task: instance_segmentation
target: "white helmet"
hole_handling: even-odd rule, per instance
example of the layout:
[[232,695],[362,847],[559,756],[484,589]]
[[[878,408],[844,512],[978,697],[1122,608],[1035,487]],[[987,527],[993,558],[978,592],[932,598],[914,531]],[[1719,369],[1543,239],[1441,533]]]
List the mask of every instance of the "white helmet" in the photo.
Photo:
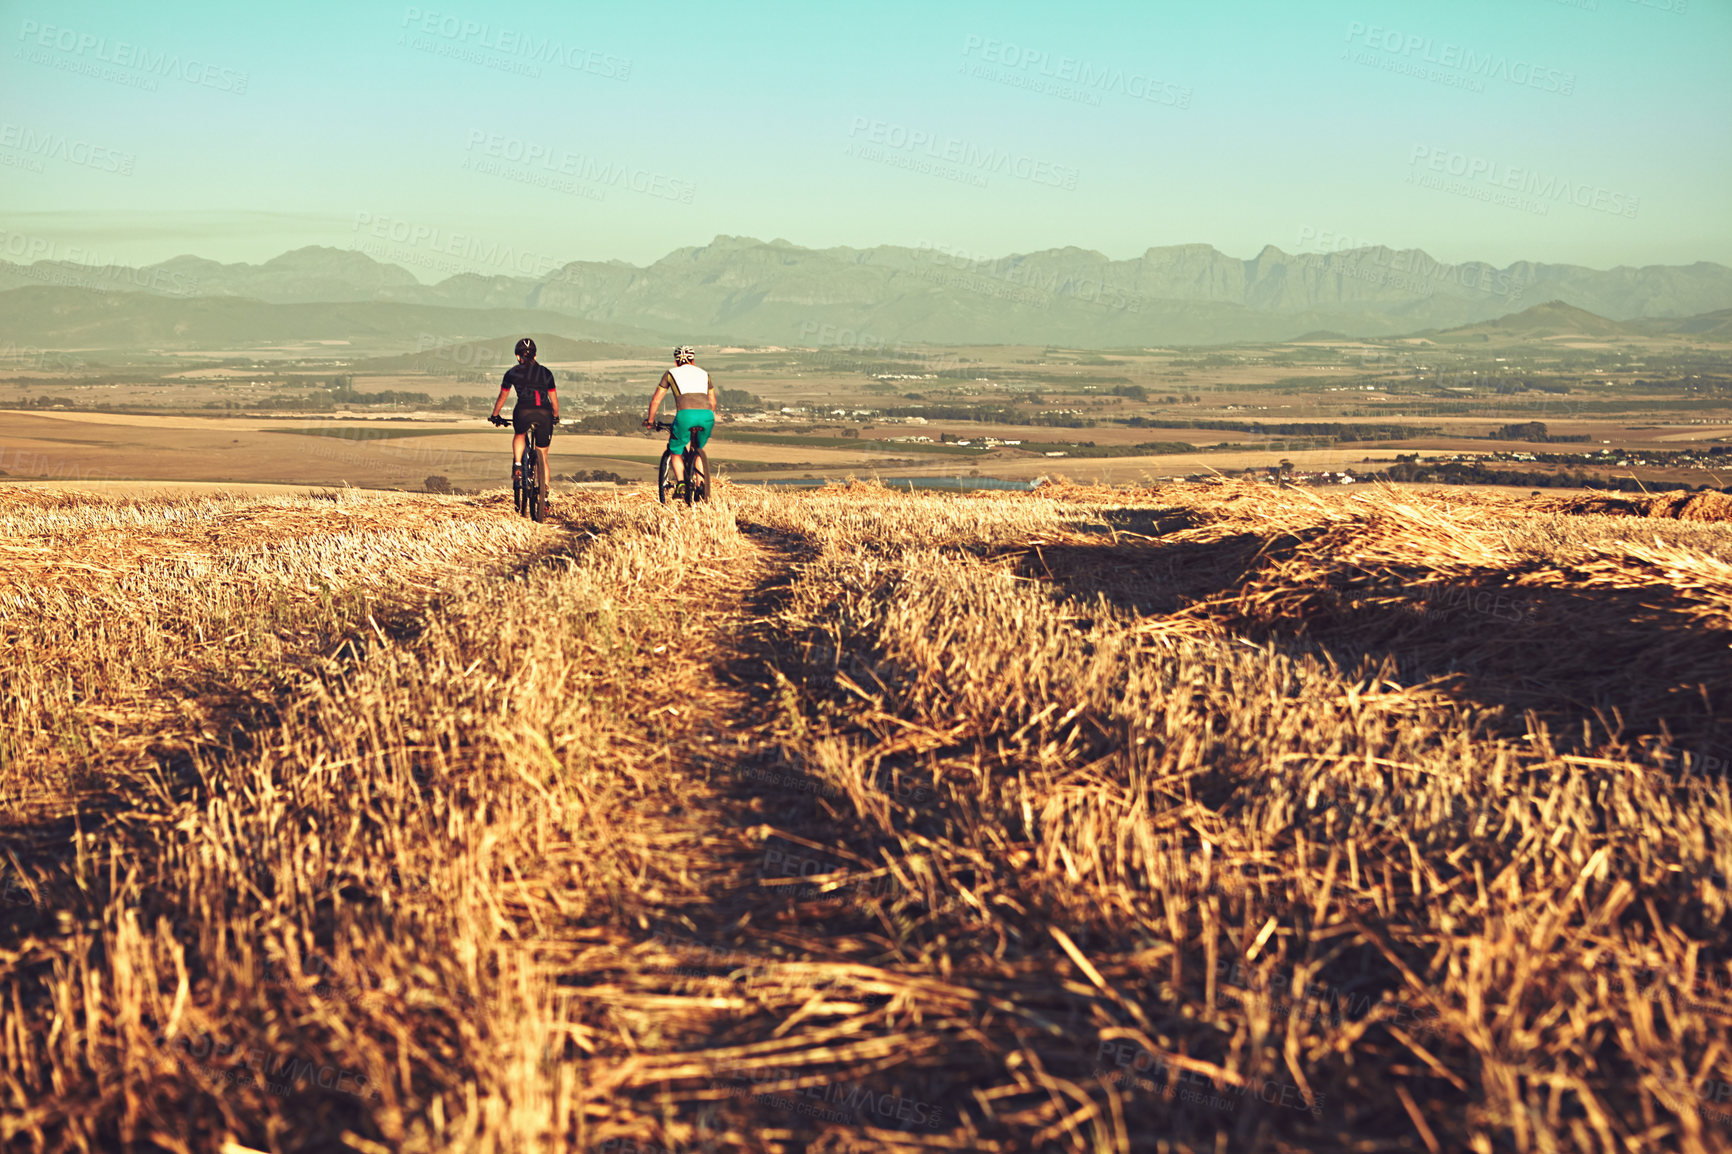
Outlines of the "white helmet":
[[682,346],[677,347],[674,351],[674,359],[676,365],[686,364],[695,362],[695,350],[690,346]]

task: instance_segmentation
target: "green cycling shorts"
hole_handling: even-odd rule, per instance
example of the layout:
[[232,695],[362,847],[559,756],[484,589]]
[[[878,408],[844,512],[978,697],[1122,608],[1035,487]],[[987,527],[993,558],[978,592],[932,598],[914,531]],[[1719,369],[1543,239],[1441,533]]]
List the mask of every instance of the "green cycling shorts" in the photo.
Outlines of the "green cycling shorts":
[[713,431],[715,420],[714,410],[706,409],[685,409],[677,412],[668,443],[668,452],[681,453],[685,451],[688,439],[695,439],[695,447],[700,450],[705,447]]

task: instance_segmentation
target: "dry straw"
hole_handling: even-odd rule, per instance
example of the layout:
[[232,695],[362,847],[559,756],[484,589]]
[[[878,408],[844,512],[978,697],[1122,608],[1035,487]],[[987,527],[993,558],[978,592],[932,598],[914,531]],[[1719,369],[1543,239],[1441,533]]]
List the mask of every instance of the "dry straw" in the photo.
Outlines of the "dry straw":
[[853,483],[796,495],[723,486],[709,508],[670,511],[639,495],[568,495],[544,527],[511,516],[502,496],[130,500],[10,490],[0,496],[0,821],[0,1145],[39,1150],[723,1150],[1728,1149],[1717,1095],[1732,1083],[1725,879],[1732,874],[1732,799],[1725,785],[1732,549],[1723,515],[1701,502],[1568,504],[1391,489],[1326,496],[1231,483],[934,498]]

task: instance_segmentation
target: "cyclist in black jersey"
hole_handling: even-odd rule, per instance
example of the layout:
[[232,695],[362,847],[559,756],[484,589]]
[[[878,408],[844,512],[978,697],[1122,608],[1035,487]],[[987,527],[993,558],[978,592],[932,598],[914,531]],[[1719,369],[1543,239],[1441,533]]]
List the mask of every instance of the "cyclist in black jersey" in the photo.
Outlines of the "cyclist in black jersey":
[[550,442],[552,426],[559,421],[557,392],[552,372],[535,360],[536,346],[532,338],[524,337],[517,342],[514,349],[519,363],[505,372],[491,419],[497,419],[508,396],[515,390],[516,398],[512,420],[515,435],[512,444],[514,479],[521,468],[527,435],[533,432],[537,447],[546,448]]

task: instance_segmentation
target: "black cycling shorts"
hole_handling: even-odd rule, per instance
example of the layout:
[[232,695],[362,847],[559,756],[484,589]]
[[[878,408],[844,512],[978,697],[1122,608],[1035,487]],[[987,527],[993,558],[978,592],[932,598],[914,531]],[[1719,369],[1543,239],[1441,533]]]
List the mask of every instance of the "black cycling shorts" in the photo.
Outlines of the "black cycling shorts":
[[550,443],[553,421],[551,410],[545,408],[523,407],[514,409],[512,417],[514,432],[518,434],[524,434],[534,430],[534,443],[537,447],[546,448]]

